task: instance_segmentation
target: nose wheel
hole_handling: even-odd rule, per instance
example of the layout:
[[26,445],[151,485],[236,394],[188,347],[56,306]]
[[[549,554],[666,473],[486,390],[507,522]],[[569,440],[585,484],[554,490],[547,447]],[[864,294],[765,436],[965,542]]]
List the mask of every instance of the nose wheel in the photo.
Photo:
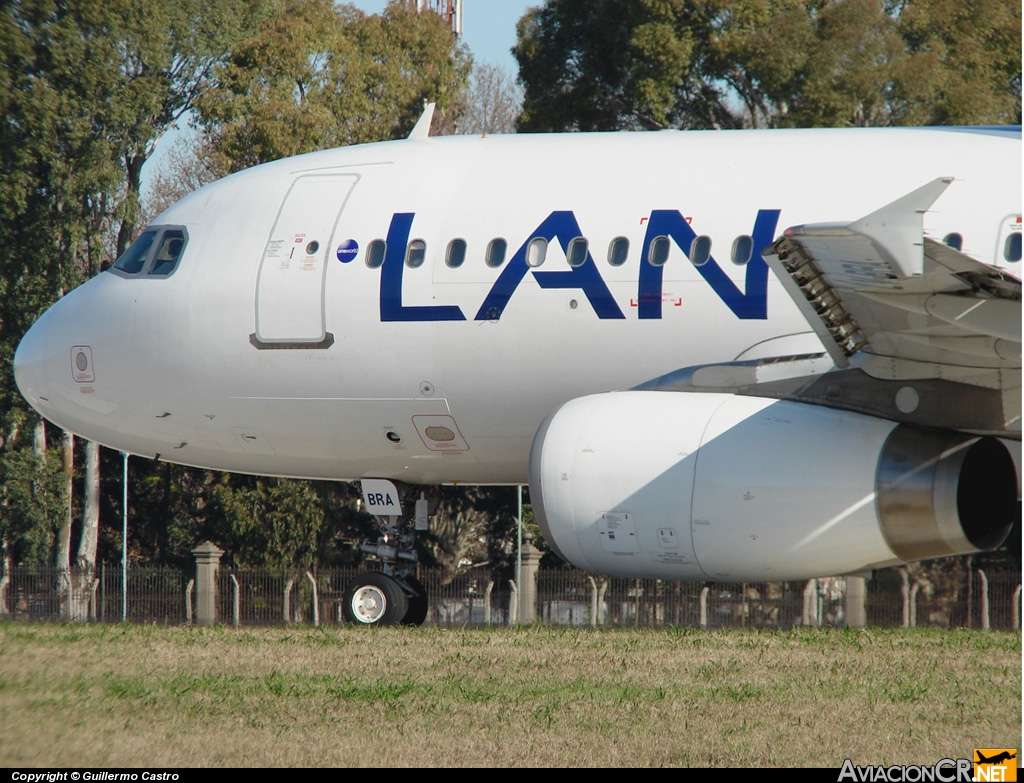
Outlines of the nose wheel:
[[403,622],[408,609],[406,594],[396,580],[382,573],[364,573],[354,578],[346,590],[343,608],[343,614],[348,622],[369,626],[395,625]]

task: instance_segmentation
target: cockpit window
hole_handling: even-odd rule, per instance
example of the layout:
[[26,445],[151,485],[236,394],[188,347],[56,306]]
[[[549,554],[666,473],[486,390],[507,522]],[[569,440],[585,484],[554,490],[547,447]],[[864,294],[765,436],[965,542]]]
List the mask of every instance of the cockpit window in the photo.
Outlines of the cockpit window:
[[111,270],[122,276],[168,277],[174,272],[188,240],[188,235],[184,227],[165,226],[148,228],[115,263]]
[[130,275],[138,274],[144,267],[154,240],[157,235],[157,231],[146,231],[136,240],[116,262],[113,268]]
[[185,243],[184,231],[178,229],[168,229],[162,234],[153,262],[147,274],[154,276],[166,276],[172,273],[176,267]]

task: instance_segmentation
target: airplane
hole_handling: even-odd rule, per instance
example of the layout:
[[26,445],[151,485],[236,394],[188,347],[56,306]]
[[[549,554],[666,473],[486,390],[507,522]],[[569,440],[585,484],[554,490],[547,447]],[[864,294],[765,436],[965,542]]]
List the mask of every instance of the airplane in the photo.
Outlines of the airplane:
[[979,763],[998,765],[1002,763],[1016,758],[1016,753],[1005,751],[999,753],[990,758],[983,755],[980,750],[975,749],[975,753],[977,757],[975,763]]
[[429,137],[430,106],[407,139],[328,150],[257,166],[203,187],[162,212],[113,266],[56,302],[23,337],[13,361],[18,387],[37,412],[60,427],[124,453],[210,469],[273,476],[361,481],[365,507],[379,522],[380,536],[360,547],[383,562],[383,572],[362,574],[346,590],[345,617],[361,625],[419,624],[426,615],[426,593],[415,577],[415,533],[427,527],[440,484],[529,485],[534,512],[545,539],[564,560],[586,570],[619,576],[700,581],[776,581],[865,572],[892,564],[997,548],[1018,516],[1021,394],[1021,128],[763,130]]

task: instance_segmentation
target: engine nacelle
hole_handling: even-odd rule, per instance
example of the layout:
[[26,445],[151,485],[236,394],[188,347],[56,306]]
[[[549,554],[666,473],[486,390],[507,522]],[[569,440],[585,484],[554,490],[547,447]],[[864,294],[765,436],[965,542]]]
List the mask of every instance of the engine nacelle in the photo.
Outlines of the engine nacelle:
[[1017,512],[1017,477],[1012,457],[997,439],[922,429],[859,414],[805,404],[725,394],[639,391],[601,394],[572,400],[548,416],[535,436],[530,459],[530,491],[535,515],[546,539],[562,558],[586,570],[626,577],[729,581],[773,581],[852,573],[901,562],[992,549],[1005,540]]

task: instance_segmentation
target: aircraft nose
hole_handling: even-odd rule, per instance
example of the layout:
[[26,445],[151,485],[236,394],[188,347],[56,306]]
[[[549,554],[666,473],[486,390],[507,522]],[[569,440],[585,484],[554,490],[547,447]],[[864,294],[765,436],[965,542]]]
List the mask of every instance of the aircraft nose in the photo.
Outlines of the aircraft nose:
[[13,366],[16,384],[24,397],[39,411],[41,402],[46,402],[46,368],[47,362],[46,341],[50,318],[48,311],[31,327],[18,344],[14,357]]

